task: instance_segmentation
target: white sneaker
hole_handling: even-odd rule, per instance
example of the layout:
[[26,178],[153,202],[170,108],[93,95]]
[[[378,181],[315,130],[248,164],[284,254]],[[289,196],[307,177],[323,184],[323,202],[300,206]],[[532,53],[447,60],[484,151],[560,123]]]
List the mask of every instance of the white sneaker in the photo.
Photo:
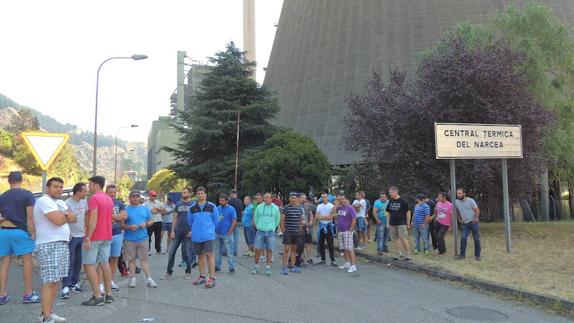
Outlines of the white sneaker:
[[137,279],[134,275],[134,277],[130,277],[129,280],[128,287],[131,288],[135,288],[137,283]]
[[357,272],[357,270],[356,265],[352,265],[347,271],[349,273]]
[[119,289],[119,287],[112,279],[111,284],[111,289],[114,291],[118,291]]
[[150,277],[148,277],[146,281],[146,286],[150,288],[156,288],[158,287],[154,280]]
[[40,315],[38,319],[39,322],[61,323],[65,323],[66,322],[66,318],[60,316],[52,312],[50,318],[46,321],[43,320],[43,315]]
[[342,269],[346,270],[350,269],[351,266],[350,263],[344,263],[344,265],[342,266],[337,267],[340,269]]

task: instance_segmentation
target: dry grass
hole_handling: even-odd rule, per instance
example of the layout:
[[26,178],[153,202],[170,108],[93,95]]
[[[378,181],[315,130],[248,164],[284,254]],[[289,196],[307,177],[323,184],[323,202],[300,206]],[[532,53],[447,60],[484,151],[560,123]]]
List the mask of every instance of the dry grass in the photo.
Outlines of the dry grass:
[[[418,264],[427,265],[454,273],[497,283],[523,290],[561,298],[574,301],[574,221],[563,221],[546,223],[512,223],[512,239],[513,249],[511,255],[506,252],[504,236],[504,227],[502,223],[481,223],[480,229],[482,249],[482,261],[474,261],[474,243],[470,234],[467,246],[467,258],[461,261],[454,259],[452,234],[447,234],[447,252],[446,256],[430,255],[415,255],[413,261]],[[374,243],[367,248],[369,253],[375,253]],[[391,244],[391,255],[394,255],[394,249]]]

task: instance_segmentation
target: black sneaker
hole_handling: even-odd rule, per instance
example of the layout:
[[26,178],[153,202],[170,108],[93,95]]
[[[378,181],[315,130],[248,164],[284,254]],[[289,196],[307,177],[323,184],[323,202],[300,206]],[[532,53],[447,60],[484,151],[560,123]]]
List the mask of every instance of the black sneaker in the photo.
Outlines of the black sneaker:
[[104,298],[104,297],[97,298],[94,296],[93,296],[88,300],[86,301],[81,303],[82,305],[87,306],[101,306],[105,304],[106,302]]
[[112,295],[106,295],[105,298],[105,303],[110,304],[114,302],[114,299]]
[[141,272],[141,268],[137,267],[136,268],[135,270],[136,274],[140,274]]
[[236,269],[233,268],[229,269],[229,272],[233,274],[234,272],[235,274],[235,270]]
[[194,262],[191,267],[194,268],[196,268],[198,265],[198,263],[196,262]]
[[481,257],[480,256],[476,256],[476,260],[479,261],[481,261]]
[[331,266],[336,267],[338,267],[337,263],[335,261],[331,261]]
[[220,272],[221,270],[221,268],[219,267],[215,267],[215,272]]
[[459,255],[459,257],[458,255],[456,259],[459,260],[464,260],[465,258],[465,256],[461,255]]
[[326,261],[324,260],[322,260],[317,263],[315,264],[318,265],[325,265],[326,263]]

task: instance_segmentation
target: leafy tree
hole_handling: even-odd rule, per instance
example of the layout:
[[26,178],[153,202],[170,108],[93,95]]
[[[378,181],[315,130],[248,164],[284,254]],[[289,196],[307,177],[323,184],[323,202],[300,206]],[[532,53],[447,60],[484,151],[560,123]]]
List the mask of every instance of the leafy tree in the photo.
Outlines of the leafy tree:
[[[530,197],[535,187],[537,171],[546,161],[543,155],[542,139],[552,123],[552,114],[536,102],[529,91],[527,76],[516,67],[524,63],[525,56],[501,41],[479,48],[470,48],[460,36],[450,35],[444,39],[441,48],[428,54],[422,61],[416,72],[416,82],[409,83],[404,73],[392,72],[387,82],[380,73],[374,73],[362,94],[351,96],[348,100],[349,112],[346,118],[348,132],[346,140],[348,149],[360,152],[366,159],[378,163],[384,179],[400,187],[408,196],[420,192],[433,193],[439,190],[448,190],[449,182],[448,162],[435,160],[434,122],[522,124],[524,159],[509,160],[509,179],[512,198]],[[500,197],[500,162],[487,160],[457,161],[458,183],[470,189],[477,196],[494,201]],[[379,138],[364,142],[363,138]]]
[[190,110],[179,113],[179,117],[174,125],[181,136],[177,148],[163,147],[176,158],[176,163],[169,167],[180,177],[191,180],[198,185],[204,185],[212,192],[229,190],[234,184],[234,165],[236,145],[237,113],[240,112],[240,153],[243,157],[245,152],[260,146],[276,131],[275,127],[270,124],[269,120],[274,117],[278,110],[277,101],[266,87],[258,85],[251,77],[254,72],[254,62],[247,61],[244,54],[231,42],[227,46],[225,51],[218,52],[209,61],[214,65],[207,74],[200,85],[199,93],[192,100]]
[[364,191],[369,200],[373,201],[379,197],[379,192],[387,190],[390,184],[381,174],[378,165],[374,163],[361,163],[348,166],[340,166],[336,167],[332,170],[332,174],[335,179],[333,187],[333,194],[341,190],[345,192],[348,197],[354,197],[356,192],[360,191]]
[[13,134],[3,129],[0,129],[0,154],[1,154],[5,156],[12,156],[14,151],[14,145]]
[[263,190],[286,193],[290,191],[307,192],[311,190],[318,191],[327,188],[330,171],[330,166],[326,157],[311,138],[292,132],[288,131],[277,133],[267,140],[261,150],[250,156],[243,166],[243,186],[247,192],[254,193]]
[[568,181],[570,187],[574,186],[574,178],[574,126],[574,41],[571,37],[566,26],[556,19],[550,7],[530,2],[521,9],[515,6],[511,6],[504,11],[497,14],[484,25],[461,24],[453,32],[464,39],[467,44],[480,47],[488,46],[501,39],[508,43],[514,49],[524,53],[525,58],[521,64],[517,65],[518,69],[525,73],[528,80],[528,87],[533,97],[545,107],[551,110],[557,116],[555,125],[548,132],[544,139],[545,154],[550,168],[550,175],[554,187],[555,195],[559,196],[562,191],[559,187],[559,181]]
[[187,180],[179,178],[176,173],[169,169],[161,169],[152,176],[148,182],[147,187],[149,191],[153,190],[161,194],[166,194],[172,191],[179,191],[185,187],[189,185]]
[[129,193],[132,188],[134,184],[133,180],[128,176],[124,175],[117,184],[118,198],[124,200],[124,201],[128,199]]

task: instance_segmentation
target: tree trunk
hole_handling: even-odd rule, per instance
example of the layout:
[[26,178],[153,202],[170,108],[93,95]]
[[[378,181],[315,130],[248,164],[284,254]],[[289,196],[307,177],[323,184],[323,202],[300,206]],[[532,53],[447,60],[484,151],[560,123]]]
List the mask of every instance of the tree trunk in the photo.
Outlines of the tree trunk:
[[550,212],[549,205],[550,207],[549,200],[549,195],[548,172],[548,168],[545,166],[540,175],[540,200],[539,221],[549,221],[549,210]]

